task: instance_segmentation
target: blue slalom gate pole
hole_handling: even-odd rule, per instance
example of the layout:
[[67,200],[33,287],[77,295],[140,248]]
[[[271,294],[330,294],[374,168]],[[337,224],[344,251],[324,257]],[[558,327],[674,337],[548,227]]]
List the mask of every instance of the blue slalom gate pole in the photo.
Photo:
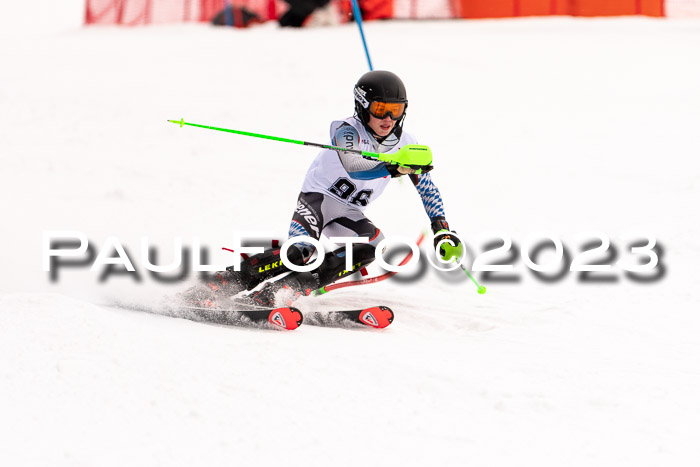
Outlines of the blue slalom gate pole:
[[370,71],[373,71],[373,68],[368,49],[363,30],[361,13],[358,4],[358,0],[352,0],[353,12],[356,21],[358,25],[362,40],[368,62]]
[[228,26],[233,27],[234,25],[234,15],[233,8],[232,4],[230,0],[226,0],[224,3],[224,13],[225,25]]

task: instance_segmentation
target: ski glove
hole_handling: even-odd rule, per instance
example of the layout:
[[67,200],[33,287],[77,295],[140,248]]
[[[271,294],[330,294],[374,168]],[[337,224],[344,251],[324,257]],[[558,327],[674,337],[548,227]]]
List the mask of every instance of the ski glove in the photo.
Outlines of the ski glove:
[[[386,166],[392,178],[398,177],[402,175],[415,174],[416,170],[409,167],[402,166],[397,164],[387,164]],[[434,166],[423,166],[421,169],[421,173],[426,173],[432,170]]]
[[450,231],[447,222],[443,219],[437,219],[431,223],[431,227],[435,235],[434,242],[434,249],[442,242],[438,252],[443,261],[449,262],[454,261],[458,261],[463,256],[463,245],[453,231]]

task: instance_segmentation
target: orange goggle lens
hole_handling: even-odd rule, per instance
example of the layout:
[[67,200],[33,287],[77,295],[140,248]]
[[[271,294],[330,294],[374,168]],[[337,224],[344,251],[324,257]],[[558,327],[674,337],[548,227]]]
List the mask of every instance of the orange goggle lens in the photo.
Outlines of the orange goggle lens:
[[398,120],[403,115],[406,106],[405,103],[393,103],[381,102],[375,101],[370,103],[369,109],[369,113],[377,118],[382,119],[389,115],[392,120]]

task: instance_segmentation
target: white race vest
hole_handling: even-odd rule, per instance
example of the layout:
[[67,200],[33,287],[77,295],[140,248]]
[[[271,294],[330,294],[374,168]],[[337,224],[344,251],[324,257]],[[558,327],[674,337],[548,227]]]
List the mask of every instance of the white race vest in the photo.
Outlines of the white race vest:
[[[315,158],[306,174],[302,188],[302,192],[317,192],[332,196],[344,203],[363,210],[382,193],[391,179],[389,175],[384,177],[366,180],[352,178],[341,162],[338,151],[323,149]],[[353,116],[342,121],[333,121],[330,130],[332,145],[347,147],[341,142],[334,141],[337,129],[345,123],[353,126],[359,134],[359,148],[353,148],[378,153],[394,153],[407,144],[417,144],[415,138],[404,131],[397,143],[395,135],[391,136],[381,144],[376,141],[374,137],[370,135],[359,120]],[[351,158],[358,158],[365,162],[372,163],[358,155],[344,152],[342,157]],[[373,166],[384,165],[382,161]]]

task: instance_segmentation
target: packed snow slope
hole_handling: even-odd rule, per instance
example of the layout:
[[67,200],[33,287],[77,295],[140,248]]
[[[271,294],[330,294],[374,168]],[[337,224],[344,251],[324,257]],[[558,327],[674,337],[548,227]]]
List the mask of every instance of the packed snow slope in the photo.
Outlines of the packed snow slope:
[[[595,20],[552,18],[511,21],[374,22],[365,25],[374,66],[395,71],[406,81],[410,102],[405,128],[434,150],[434,178],[443,195],[449,221],[477,253],[499,230],[520,246],[529,235],[545,230],[558,236],[575,255],[582,241],[576,235],[593,230],[607,234],[623,258],[626,233],[641,230],[653,234],[663,248],[661,280],[635,282],[614,267],[615,282],[582,282],[573,271],[550,283],[536,278],[517,255],[513,260],[520,282],[484,281],[489,291],[481,296],[463,274],[440,274],[429,267],[418,277],[347,289],[297,303],[302,309],[317,310],[385,304],[395,309],[396,321],[384,331],[306,327],[290,332],[221,327],[108,307],[116,300],[154,305],[194,282],[194,275],[170,285],[153,280],[142,267],[140,238],[148,235],[161,264],[172,260],[175,236],[189,247],[196,235],[222,263],[234,233],[262,229],[284,236],[313,149],[169,124],[174,119],[326,143],[330,121],[352,114],[352,85],[367,68],[355,26],[286,31],[271,24],[245,30],[217,29],[202,25],[137,28],[90,28],[57,34],[0,35],[0,128],[2,232],[0,259],[0,464],[69,466],[388,465],[691,466],[700,459],[700,318],[698,314],[700,101],[700,23],[635,18]],[[127,250],[142,280],[131,274],[110,275],[104,283],[86,266],[60,269],[55,283],[42,268],[42,232],[50,230],[82,231],[97,252],[109,236],[116,236]],[[366,213],[389,236],[416,237],[429,223],[412,185],[395,181]]]

